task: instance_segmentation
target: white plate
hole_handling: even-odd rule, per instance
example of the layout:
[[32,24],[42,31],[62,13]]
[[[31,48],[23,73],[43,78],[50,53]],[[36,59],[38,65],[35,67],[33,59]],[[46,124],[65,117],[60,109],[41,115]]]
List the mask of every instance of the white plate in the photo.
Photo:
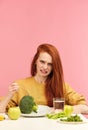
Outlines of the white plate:
[[79,124],[88,123],[83,121],[81,122],[72,122],[60,121],[61,120],[57,121],[60,123],[67,124]]
[[29,114],[25,114],[21,113],[21,116],[28,117],[42,117],[46,115],[46,114],[51,112],[51,108],[47,106],[43,105],[38,105],[38,108],[37,113],[33,112]]
[[[80,118],[84,121],[80,122],[82,121],[78,122],[72,122],[62,121],[60,120],[61,118],[58,120],[56,120],[60,123],[69,124],[79,124],[88,123],[88,119],[86,118],[81,114],[76,114],[80,116]],[[72,115],[74,115],[73,113]],[[65,116],[65,118],[66,118],[66,117]]]

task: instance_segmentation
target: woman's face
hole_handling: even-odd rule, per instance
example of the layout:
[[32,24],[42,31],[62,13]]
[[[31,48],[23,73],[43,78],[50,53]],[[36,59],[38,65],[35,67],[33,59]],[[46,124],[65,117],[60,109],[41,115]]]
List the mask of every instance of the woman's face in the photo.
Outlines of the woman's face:
[[52,59],[51,55],[50,55],[46,52],[41,52],[36,62],[37,72],[37,74],[41,76],[46,77],[51,73],[52,69]]

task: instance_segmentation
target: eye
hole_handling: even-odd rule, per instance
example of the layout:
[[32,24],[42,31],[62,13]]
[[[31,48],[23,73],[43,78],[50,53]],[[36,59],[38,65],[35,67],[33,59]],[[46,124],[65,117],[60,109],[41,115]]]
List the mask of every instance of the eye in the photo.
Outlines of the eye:
[[52,66],[52,63],[48,63],[48,66]]
[[42,60],[39,61],[44,64],[45,62]]

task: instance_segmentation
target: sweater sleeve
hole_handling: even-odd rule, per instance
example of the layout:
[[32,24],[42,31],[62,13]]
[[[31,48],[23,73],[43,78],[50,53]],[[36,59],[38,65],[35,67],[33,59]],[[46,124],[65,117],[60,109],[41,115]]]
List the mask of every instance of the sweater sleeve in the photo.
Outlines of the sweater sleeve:
[[64,92],[65,100],[65,104],[72,105],[85,104],[87,104],[85,99],[84,96],[78,93],[74,90],[71,88],[69,84],[65,83],[64,86]]

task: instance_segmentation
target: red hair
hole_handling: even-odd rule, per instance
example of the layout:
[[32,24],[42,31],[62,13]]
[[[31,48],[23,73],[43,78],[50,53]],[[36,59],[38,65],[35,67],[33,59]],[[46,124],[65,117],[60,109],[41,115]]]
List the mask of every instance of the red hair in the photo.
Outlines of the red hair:
[[36,72],[37,72],[36,67],[36,61],[38,58],[41,52],[47,52],[52,58],[52,72],[48,75],[45,85],[45,92],[47,99],[48,104],[49,106],[53,106],[53,100],[52,102],[53,97],[64,97],[63,90],[63,85],[64,81],[63,70],[61,61],[60,56],[58,51],[53,45],[49,44],[45,44],[47,43],[39,45],[39,48],[38,46],[37,51],[33,59],[31,66],[31,75],[34,76],[35,76]]

